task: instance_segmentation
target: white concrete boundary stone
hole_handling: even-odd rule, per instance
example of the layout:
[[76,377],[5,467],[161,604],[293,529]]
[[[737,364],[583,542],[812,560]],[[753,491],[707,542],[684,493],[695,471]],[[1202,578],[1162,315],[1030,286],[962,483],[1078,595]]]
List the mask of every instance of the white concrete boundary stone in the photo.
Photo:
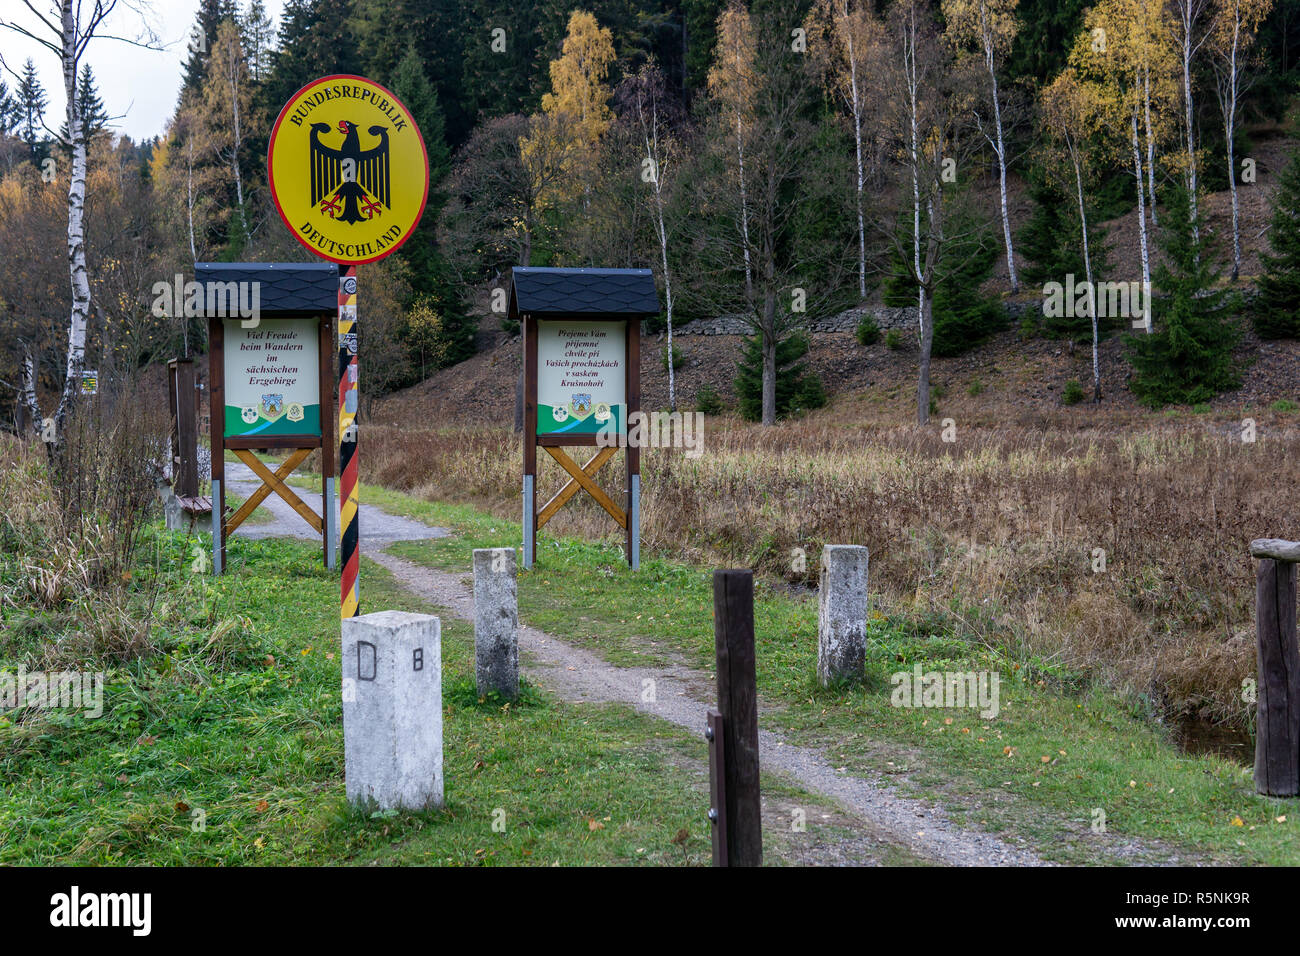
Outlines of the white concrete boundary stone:
[[418,810],[444,805],[440,619],[434,616],[386,610],[342,620],[342,681],[346,792],[348,802],[382,809]]
[[868,572],[868,550],[865,546],[843,545],[826,545],[823,550],[820,573],[817,676],[820,684],[825,686],[838,681],[859,679],[864,675]]
[[506,700],[514,700],[518,694],[518,631],[516,557],[514,548],[493,548],[473,550],[474,611],[477,691],[481,697],[494,690]]

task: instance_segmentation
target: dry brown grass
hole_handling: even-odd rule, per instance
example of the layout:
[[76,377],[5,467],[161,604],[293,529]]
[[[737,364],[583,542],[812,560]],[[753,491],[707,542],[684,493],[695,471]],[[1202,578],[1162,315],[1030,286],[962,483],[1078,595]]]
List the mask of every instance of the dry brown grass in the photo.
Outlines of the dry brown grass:
[[[701,561],[745,565],[794,583],[814,584],[820,548],[824,543],[859,543],[870,547],[872,596],[890,606],[959,616],[966,634],[1111,680],[1169,710],[1235,720],[1246,718],[1240,682],[1253,674],[1253,570],[1246,546],[1252,537],[1300,537],[1294,515],[1300,435],[1282,416],[1260,420],[1257,442],[1243,443],[1236,425],[1149,423],[1141,427],[965,428],[952,445],[941,442],[938,428],[868,428],[790,423],[767,429],[731,423],[710,427],[703,457],[689,461],[678,450],[643,451],[643,540],[655,552]],[[368,430],[362,478],[432,499],[476,504],[503,516],[517,516],[520,481],[519,442],[507,430],[409,429],[375,425]],[[610,524],[598,507],[579,496],[549,526],[554,533],[613,538]],[[563,481],[557,468],[545,460],[539,482],[544,497]],[[601,473],[605,488],[622,487],[618,468]],[[1094,549],[1104,549],[1106,570],[1093,572]],[[796,571],[795,548],[807,554],[807,571]]]

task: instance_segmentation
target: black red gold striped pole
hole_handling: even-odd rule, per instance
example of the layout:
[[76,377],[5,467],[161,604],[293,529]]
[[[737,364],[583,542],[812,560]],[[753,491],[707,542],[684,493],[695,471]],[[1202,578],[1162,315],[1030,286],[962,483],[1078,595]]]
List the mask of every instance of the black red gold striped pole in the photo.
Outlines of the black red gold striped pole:
[[341,612],[343,620],[359,615],[359,552],[357,432],[356,419],[358,400],[358,383],[356,281],[357,266],[353,265],[340,265],[338,334],[339,380],[339,442],[341,486],[340,496]]

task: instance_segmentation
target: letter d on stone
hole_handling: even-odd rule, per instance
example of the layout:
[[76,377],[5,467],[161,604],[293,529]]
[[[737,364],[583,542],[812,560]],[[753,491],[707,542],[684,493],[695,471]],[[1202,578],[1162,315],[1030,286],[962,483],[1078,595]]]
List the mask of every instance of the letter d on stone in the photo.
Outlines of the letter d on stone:
[[346,795],[349,802],[381,809],[419,810],[444,805],[440,623],[439,617],[386,610],[342,620],[342,676],[344,687],[351,691],[343,697]]

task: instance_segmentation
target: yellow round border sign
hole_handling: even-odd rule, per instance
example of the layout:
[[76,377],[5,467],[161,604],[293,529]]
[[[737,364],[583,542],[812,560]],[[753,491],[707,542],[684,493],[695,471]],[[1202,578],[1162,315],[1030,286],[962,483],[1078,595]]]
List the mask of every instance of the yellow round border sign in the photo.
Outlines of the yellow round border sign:
[[338,263],[357,264],[375,261],[395,251],[412,234],[422,215],[428,195],[428,159],[422,137],[408,109],[386,88],[363,77],[331,74],[301,88],[282,109],[271,134],[268,155],[268,177],[278,212],[295,239],[316,255]]

